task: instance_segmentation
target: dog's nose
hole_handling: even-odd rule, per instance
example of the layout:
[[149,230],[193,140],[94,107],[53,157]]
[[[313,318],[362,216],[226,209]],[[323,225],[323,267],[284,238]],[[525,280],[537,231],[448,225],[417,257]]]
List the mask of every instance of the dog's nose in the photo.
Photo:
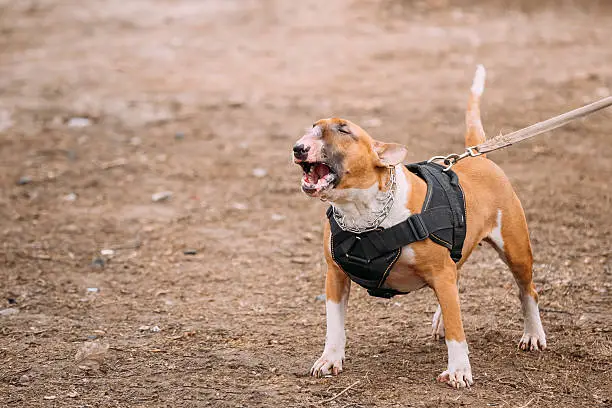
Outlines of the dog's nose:
[[304,160],[306,159],[308,155],[308,151],[310,150],[310,146],[305,146],[302,144],[297,144],[293,146],[294,157],[299,160]]

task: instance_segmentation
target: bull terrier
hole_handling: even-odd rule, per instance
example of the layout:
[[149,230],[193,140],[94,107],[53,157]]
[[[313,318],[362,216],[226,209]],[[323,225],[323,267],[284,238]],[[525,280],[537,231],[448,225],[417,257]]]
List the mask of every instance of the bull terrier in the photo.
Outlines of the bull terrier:
[[[345,357],[345,318],[352,276],[335,255],[333,224],[338,232],[352,235],[352,245],[373,230],[378,232],[398,226],[424,209],[429,196],[428,182],[402,164],[408,149],[400,144],[377,141],[355,123],[339,118],[318,120],[293,146],[293,161],[304,169],[300,188],[309,196],[329,202],[331,206],[324,227],[324,252],[327,265],[326,282],[326,315],[327,327],[324,351],[311,368],[312,376],[336,375],[342,371]],[[525,216],[520,202],[504,172],[490,159],[483,155],[458,162],[453,166],[463,198],[465,220],[461,215],[454,225],[465,225],[458,259],[451,259],[450,246],[444,247],[424,225],[426,236],[399,248],[380,281],[380,290],[396,293],[407,293],[427,286],[433,289],[439,303],[432,322],[432,335],[437,338],[445,338],[448,354],[447,368],[438,376],[438,380],[456,388],[472,386],[473,380],[468,348],[462,322],[457,282],[460,268],[481,240],[491,245],[510,269],[518,286],[525,328],[518,346],[523,350],[542,350],[546,348],[546,340],[539,313],[538,298],[532,279],[532,250]],[[465,146],[470,147],[486,141],[480,115],[480,99],[484,89],[485,69],[479,65],[473,80],[466,113]]]

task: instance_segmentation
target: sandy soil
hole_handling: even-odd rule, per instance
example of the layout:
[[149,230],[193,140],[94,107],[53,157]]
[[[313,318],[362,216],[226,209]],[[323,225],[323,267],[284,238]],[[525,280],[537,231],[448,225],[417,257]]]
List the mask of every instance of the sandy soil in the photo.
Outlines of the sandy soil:
[[[412,161],[462,149],[464,103],[476,63],[485,63],[489,74],[482,110],[488,134],[514,130],[611,93],[612,8],[604,2],[531,2],[448,0],[422,1],[138,0],[122,1],[0,0],[0,407],[263,407],[267,406],[408,407],[602,407],[612,405],[611,238],[612,112],[608,111],[490,156],[506,170],[523,202],[533,239],[536,278],[549,350],[535,354],[516,351],[522,328],[517,291],[510,274],[491,249],[482,246],[463,270],[461,299],[476,384],[471,390],[454,390],[434,380],[445,367],[446,347],[430,338],[430,319],[436,307],[432,291],[425,290],[388,301],[371,298],[361,289],[353,290],[348,313],[348,345],[345,372],[335,378],[313,379],[306,373],[322,350],[324,338],[323,267],[321,240],[323,204],[308,199],[299,190],[300,170],[289,161],[291,145],[315,119],[337,115],[359,122],[378,139],[408,144]],[[109,346],[109,350],[83,370],[74,355],[88,342]],[[165,190],[174,193],[166,201],[152,202],[151,195]],[[324,402],[358,381],[356,385],[332,401]]]

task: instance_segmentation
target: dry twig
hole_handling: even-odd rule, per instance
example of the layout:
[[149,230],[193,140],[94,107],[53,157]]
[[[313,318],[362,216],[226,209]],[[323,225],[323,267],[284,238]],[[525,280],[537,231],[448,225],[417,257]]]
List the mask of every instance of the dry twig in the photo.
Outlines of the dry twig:
[[535,399],[535,397],[534,397],[525,404],[518,408],[525,408],[531,404]]
[[360,380],[357,380],[357,381],[345,388],[337,394],[334,396],[328,399],[320,401],[319,404],[322,404],[333,401],[334,400],[356,385],[360,383]]

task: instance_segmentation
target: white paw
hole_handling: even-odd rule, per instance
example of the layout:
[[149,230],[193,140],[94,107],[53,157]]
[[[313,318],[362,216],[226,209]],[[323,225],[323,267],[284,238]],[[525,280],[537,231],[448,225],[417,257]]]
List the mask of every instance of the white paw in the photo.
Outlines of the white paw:
[[538,334],[533,334],[525,332],[522,337],[519,343],[519,348],[524,351],[543,351],[546,347],[546,341],[544,331]]
[[446,370],[438,376],[438,381],[447,383],[450,386],[454,388],[469,388],[474,382],[472,376],[471,369],[468,364],[467,369],[457,369],[452,372]]
[[473,379],[468,355],[469,353],[467,343],[464,341],[459,342],[452,340],[446,340],[448,351],[448,369],[440,374],[438,377],[438,381],[447,383],[449,385],[455,388],[460,388],[469,387],[474,383]]
[[441,339],[445,337],[445,331],[443,318],[440,306],[439,305],[432,319],[432,336],[437,340]]
[[344,350],[338,350],[332,349],[328,350],[327,347],[322,356],[315,362],[310,371],[310,375],[317,377],[323,377],[329,375],[338,375],[343,369],[343,362],[345,357]]
[[539,313],[539,309],[536,301],[533,296],[525,295],[521,297],[522,309],[525,321],[524,332],[518,346],[521,350],[528,351],[535,351],[544,350],[546,347],[546,340]]

